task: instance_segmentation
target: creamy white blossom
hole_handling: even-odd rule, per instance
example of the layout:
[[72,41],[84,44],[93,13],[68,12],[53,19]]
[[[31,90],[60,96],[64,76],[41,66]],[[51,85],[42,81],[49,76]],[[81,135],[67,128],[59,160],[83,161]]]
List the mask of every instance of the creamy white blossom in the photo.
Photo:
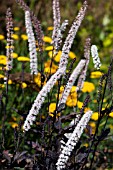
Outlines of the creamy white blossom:
[[31,12],[27,11],[25,13],[25,21],[27,36],[28,36],[29,50],[30,60],[30,64],[31,74],[37,74],[37,57],[36,46],[35,39],[34,35],[31,21],[30,17],[30,13]]
[[91,48],[91,52],[93,60],[94,66],[96,69],[100,69],[101,64],[98,52],[98,49],[96,45],[92,45]]
[[85,44],[84,53],[84,57],[86,60],[85,66],[83,68],[79,77],[77,84],[77,90],[79,90],[80,91],[83,87],[84,82],[86,78],[86,75],[89,62],[90,58],[90,49],[91,43],[90,42],[90,38],[87,38]]
[[60,22],[61,18],[60,13],[59,0],[53,0],[53,16],[54,26],[53,30],[52,37],[53,42],[51,43],[56,44],[57,38],[57,34],[60,27]]
[[12,55],[14,50],[13,41],[13,22],[11,10],[12,9],[8,8],[6,14],[6,23],[7,37],[7,46],[6,51],[7,61],[6,68],[7,70],[11,70],[13,66],[13,59]]
[[87,60],[83,59],[78,63],[78,64],[72,73],[65,88],[61,98],[59,101],[58,105],[61,105],[59,104],[64,103],[65,105],[68,96],[70,92],[72,87],[76,80],[81,71],[85,65],[85,61]]
[[82,21],[85,15],[85,14],[87,7],[87,2],[85,1],[79,12],[72,25],[70,29],[67,37],[65,41],[62,49],[62,53],[59,65],[59,68],[63,68],[62,67],[67,65],[68,61],[67,62],[69,52],[70,52],[71,47],[77,32],[79,27],[80,27]]
[[57,33],[53,41],[52,42],[53,46],[54,44],[55,51],[54,49],[54,54],[57,54],[59,50],[62,43],[63,34],[65,31],[66,27],[68,24],[68,20],[65,20],[62,24],[60,28],[57,29]]
[[65,146],[61,152],[61,154],[59,156],[58,160],[56,164],[57,168],[57,170],[61,170],[61,169],[65,168],[67,162],[69,158],[69,155],[70,157],[72,151],[76,145],[82,134],[84,129],[86,128],[87,123],[88,123],[93,112],[91,111],[87,111],[83,116],[75,128],[73,132],[65,145]]
[[45,97],[46,97],[48,92],[50,92],[50,91],[56,82],[62,75],[65,69],[64,66],[62,69],[58,69],[56,73],[53,75],[51,77],[39,93],[36,99],[35,100],[33,105],[32,106],[31,110],[30,110],[28,115],[25,121],[23,128],[24,131],[28,131],[30,128],[30,127],[33,123],[34,120],[35,122],[36,116],[39,112],[39,110],[40,110],[43,103],[44,103]]

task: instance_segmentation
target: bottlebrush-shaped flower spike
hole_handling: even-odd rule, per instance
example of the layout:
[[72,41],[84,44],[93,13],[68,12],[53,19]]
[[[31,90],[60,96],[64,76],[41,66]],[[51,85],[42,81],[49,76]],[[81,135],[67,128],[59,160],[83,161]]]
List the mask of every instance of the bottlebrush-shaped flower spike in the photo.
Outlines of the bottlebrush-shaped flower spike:
[[[54,39],[54,41],[52,42],[54,46],[55,49],[54,54],[57,54],[61,46],[62,43],[63,34],[65,32],[66,26],[68,25],[68,20],[65,20],[62,24],[61,27],[57,30],[57,33]],[[53,42],[54,42],[54,43]]]
[[71,154],[71,153],[79,140],[83,132],[83,131],[86,127],[87,123],[88,123],[93,112],[91,111],[87,111],[83,116],[75,128],[72,134],[67,142],[65,146],[61,152],[61,154],[59,156],[57,163],[56,162],[57,170],[59,170],[64,169],[69,158]]
[[58,31],[60,27],[60,20],[61,18],[60,13],[59,0],[53,0],[53,15],[54,27],[52,35],[53,43],[54,45],[57,37],[57,35]]
[[66,101],[71,89],[77,78],[84,66],[86,61],[85,59],[82,59],[78,64],[72,73],[65,88],[61,98],[59,101],[58,105],[60,105],[62,103],[66,103]]
[[28,131],[30,128],[30,127],[33,123],[34,120],[35,122],[36,116],[39,112],[39,110],[40,110],[43,103],[45,99],[45,96],[46,98],[48,92],[50,92],[50,91],[58,79],[60,79],[60,78],[63,74],[65,70],[64,66],[62,69],[58,69],[56,73],[53,75],[51,77],[39,93],[36,99],[35,100],[33,105],[32,106],[31,110],[30,110],[28,115],[25,121],[23,128],[24,131]]
[[11,70],[13,66],[12,67],[13,61],[13,56],[12,58],[13,48],[14,48],[13,45],[13,22],[11,10],[12,9],[8,8],[6,14],[6,23],[7,37],[7,46],[6,50],[7,62],[6,68],[7,70]]
[[96,45],[92,45],[91,48],[91,52],[93,60],[94,66],[96,69],[100,69],[101,64],[100,59],[98,54],[98,50]]
[[70,52],[71,47],[74,40],[74,39],[79,27],[80,27],[82,21],[85,15],[85,14],[87,7],[87,2],[86,0],[83,4],[83,5],[80,10],[72,25],[70,29],[67,37],[65,41],[62,49],[62,53],[59,65],[59,68],[63,68],[61,67],[66,66],[68,61],[67,62],[69,52]]
[[30,15],[29,11],[26,11],[25,14],[25,20],[26,30],[28,37],[29,46],[30,58],[30,64],[31,74],[37,74],[37,55],[36,48],[35,39],[32,27],[31,18],[30,20]]
[[84,80],[85,82],[86,74],[87,70],[90,58],[90,49],[91,43],[90,42],[90,38],[87,38],[86,41],[84,51],[84,58],[86,58],[86,62],[84,68],[83,68],[78,80],[77,86],[79,91],[80,90],[83,88]]
[[35,15],[30,9],[28,5],[27,7],[27,4],[22,0],[15,0],[20,6],[24,11],[25,13],[25,11],[29,11],[30,12],[31,20],[33,24],[35,30],[37,41],[38,39],[38,44],[39,50],[42,54],[44,42],[43,39],[44,35],[42,30],[40,22]]

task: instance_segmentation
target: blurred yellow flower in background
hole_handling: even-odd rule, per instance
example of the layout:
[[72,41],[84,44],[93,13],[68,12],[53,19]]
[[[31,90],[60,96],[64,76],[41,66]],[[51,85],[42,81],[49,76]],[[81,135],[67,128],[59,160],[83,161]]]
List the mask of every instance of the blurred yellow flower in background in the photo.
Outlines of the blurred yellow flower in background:
[[20,37],[16,34],[12,34],[12,38],[15,40],[18,40],[19,38]]
[[72,107],[77,105],[77,99],[76,86],[73,86],[67,99],[66,104],[67,106]]
[[82,87],[82,92],[91,92],[95,90],[95,87],[93,83],[88,82],[84,82],[83,89]]
[[77,105],[79,109],[81,109],[83,105],[83,102],[77,101]]
[[24,41],[28,40],[28,36],[26,34],[22,34],[21,37]]
[[19,57],[18,56],[18,54],[16,53],[12,53],[12,57],[15,58]]
[[0,55],[0,60],[6,59],[6,56],[4,55]]
[[51,61],[49,59],[48,61],[44,63],[44,72],[49,73],[51,72],[51,74],[55,73],[58,68],[59,67],[52,62],[52,67],[50,69],[51,63]]
[[77,102],[77,98],[73,98],[69,95],[66,102],[66,105],[70,107],[76,106]]
[[109,115],[109,116],[113,118],[113,113],[112,111]]
[[12,128],[18,127],[18,124],[14,122],[9,122],[9,124],[10,124]]
[[49,112],[52,113],[55,111],[56,107],[56,103],[51,103],[49,106]]
[[89,124],[92,128],[92,134],[94,134],[96,129],[96,124],[93,122],[89,122]]
[[99,71],[94,71],[96,72],[91,72],[90,78],[100,78],[101,77],[103,73]]
[[39,73],[36,75],[34,75],[34,81],[40,88],[41,84],[41,74]]
[[4,84],[0,84],[0,88],[4,88],[6,86]]
[[2,80],[5,76],[1,74],[0,75],[0,80],[2,77]]
[[7,49],[11,48],[14,49],[14,46],[5,46],[6,50]]
[[12,84],[13,83],[12,80],[8,80],[8,84]]
[[14,31],[19,31],[21,29],[18,27],[14,27]]
[[[51,103],[49,106],[49,116],[54,117],[54,114],[53,114],[56,109],[56,103]],[[57,119],[60,115],[60,113],[57,113],[56,117]]]
[[96,121],[97,119],[98,121],[99,114],[98,116],[98,112],[94,112],[91,117],[91,119]]
[[44,36],[43,39],[44,42],[51,43],[52,41],[52,39],[50,37],[46,36]]
[[49,51],[48,56],[49,54],[50,59],[51,58],[53,57],[54,61],[59,62],[61,57],[62,51],[59,51],[57,55],[54,56],[53,53],[53,51]]
[[5,39],[4,35],[1,35],[0,33],[0,40],[4,40]]
[[47,51],[52,51],[54,49],[53,46],[48,46],[44,49]]
[[0,59],[0,64],[5,65],[6,65],[7,61],[5,57],[4,59]]
[[27,87],[27,85],[24,81],[21,86],[23,89]]
[[76,58],[76,55],[72,52],[70,50],[69,55],[69,57],[72,59]]
[[53,30],[53,26],[49,26],[47,29],[47,30],[52,31]]
[[30,61],[30,58],[23,56],[19,56],[17,59],[18,61],[25,62]]

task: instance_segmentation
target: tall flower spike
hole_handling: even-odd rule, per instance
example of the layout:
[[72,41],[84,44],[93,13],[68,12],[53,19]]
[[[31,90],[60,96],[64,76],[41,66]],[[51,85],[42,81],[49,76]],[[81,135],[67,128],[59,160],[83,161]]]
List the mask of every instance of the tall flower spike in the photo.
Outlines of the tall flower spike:
[[32,27],[31,18],[30,20],[30,15],[29,11],[26,11],[25,14],[25,20],[26,30],[28,37],[29,46],[30,58],[30,64],[31,74],[37,74],[37,55],[36,48],[35,39]]
[[[75,125],[76,127],[76,125],[79,121],[81,116],[83,113],[85,108],[90,101],[90,95],[87,95],[84,101],[81,109],[80,110],[79,114],[75,116],[77,117],[71,121],[69,125],[70,126],[71,126]],[[69,136],[70,137],[72,133],[66,133],[64,134],[69,140]]]
[[61,67],[66,66],[68,61],[67,62],[69,52],[70,52],[71,47],[77,32],[79,27],[80,27],[82,21],[85,15],[85,14],[87,7],[87,2],[86,0],[83,4],[83,5],[80,10],[72,25],[70,29],[67,37],[65,41],[62,49],[62,53],[59,65],[59,68],[63,68]]
[[[54,54],[57,54],[61,46],[62,42],[63,34],[65,31],[66,27],[68,24],[68,20],[66,20],[62,23],[61,27],[57,30],[57,33],[54,39],[54,47],[55,49]],[[53,43],[53,42],[52,41],[52,43]]]
[[7,37],[7,47],[6,51],[7,61],[6,69],[9,70],[11,70],[13,66],[12,67],[13,59],[12,55],[13,51],[13,47],[14,49],[13,44],[13,38],[12,40],[13,36],[13,22],[11,10],[12,9],[8,8],[6,14],[6,23]]
[[57,37],[58,30],[60,27],[60,20],[61,16],[60,18],[60,13],[59,0],[53,0],[53,15],[54,27],[52,36],[53,42],[54,45]]
[[86,128],[87,123],[88,123],[93,112],[91,111],[87,111],[83,116],[75,128],[72,134],[67,142],[65,146],[61,152],[61,154],[59,156],[57,163],[56,162],[57,170],[59,170],[64,169],[68,160],[70,155],[71,155],[71,153],[76,145],[82,134],[84,129]]
[[59,101],[58,105],[61,105],[59,104],[64,103],[65,105],[68,96],[72,87],[76,80],[78,76],[83,68],[85,64],[86,60],[82,59],[78,64],[72,73],[65,88],[61,98]]
[[100,59],[98,54],[98,50],[96,45],[92,45],[91,48],[91,52],[93,60],[94,66],[96,69],[100,69],[101,64]]
[[64,66],[62,69],[58,69],[57,71],[54,75],[53,74],[49,80],[39,93],[36,99],[35,100],[33,105],[32,106],[31,110],[30,110],[28,115],[25,121],[23,128],[24,131],[28,131],[30,128],[30,127],[33,123],[34,120],[35,122],[36,116],[39,112],[39,110],[40,110],[43,103],[45,99],[45,96],[46,98],[48,92],[50,92],[50,91],[58,79],[62,76],[65,69]]
[[35,30],[37,41],[38,39],[38,43],[39,51],[42,52],[43,51],[43,47],[44,43],[43,38],[44,35],[42,30],[40,22],[35,15],[30,9],[27,5],[23,0],[15,0],[20,6],[24,11],[25,13],[25,11],[29,11],[30,12],[31,20],[33,24]]
[[84,57],[86,60],[85,66],[84,67],[79,77],[77,85],[79,91],[80,90],[84,87],[83,86],[84,82],[86,78],[86,74],[89,62],[90,58],[90,49],[91,43],[90,42],[90,38],[87,38],[86,41],[84,51]]

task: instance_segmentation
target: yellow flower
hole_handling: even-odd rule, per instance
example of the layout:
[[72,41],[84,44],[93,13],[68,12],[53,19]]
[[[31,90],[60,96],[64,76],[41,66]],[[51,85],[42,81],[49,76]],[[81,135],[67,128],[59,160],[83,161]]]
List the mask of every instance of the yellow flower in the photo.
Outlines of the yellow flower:
[[51,43],[52,41],[52,39],[50,37],[46,36],[44,36],[43,39],[44,42]]
[[94,134],[96,129],[96,124],[94,122],[90,122],[89,124],[92,128],[92,134]]
[[56,103],[51,103],[49,106],[49,112],[52,113],[55,111],[56,107]]
[[4,40],[5,39],[4,35],[1,35],[0,33],[0,40]]
[[18,124],[13,122],[10,122],[10,123],[12,127],[13,128],[18,127]]
[[54,58],[55,61],[58,62],[59,62],[61,57],[62,51],[59,51],[58,53]]
[[28,36],[26,34],[22,34],[21,37],[24,41],[28,40]]
[[24,81],[21,86],[23,89],[27,87],[27,85]]
[[0,64],[6,65],[7,61],[5,57],[4,59],[0,59]]
[[2,78],[3,80],[4,76],[5,75],[0,74],[0,80]]
[[76,86],[72,86],[71,91],[71,93],[76,93]]
[[98,121],[99,114],[98,116],[98,112],[94,112],[91,117],[91,119],[96,121],[97,119]]
[[0,55],[0,60],[2,60],[6,59],[6,56],[4,55]]
[[47,51],[49,51],[53,50],[53,46],[48,46],[44,49]]
[[16,53],[12,53],[12,57],[15,58],[19,57],[18,56],[18,54]]
[[83,89],[82,87],[82,92],[91,92],[96,89],[95,88],[95,87],[93,83],[88,82],[84,82]]
[[16,40],[20,39],[18,38],[20,37],[16,34],[12,34],[12,38]]
[[21,56],[17,58],[18,61],[25,62],[30,61],[30,58],[22,56]]
[[34,75],[34,81],[40,88],[41,84],[41,74],[39,73],[36,75]]
[[5,46],[6,50],[7,49],[11,48],[14,49],[14,46]]
[[77,104],[78,108],[80,108],[81,109],[83,105],[83,102],[78,101]]
[[84,110],[85,113],[90,110],[92,110],[90,108],[86,107]]
[[89,146],[88,143],[86,143],[82,146],[88,147]]
[[51,26],[46,29],[50,31],[53,30],[53,27]]
[[52,62],[52,67],[50,69],[51,61],[50,60],[48,61],[44,64],[45,69],[44,67],[44,72],[49,73],[50,73],[51,70],[51,74],[55,73],[58,68],[58,66],[57,66],[53,63]]
[[49,51],[48,55],[49,55],[50,58],[54,57],[52,58],[57,62],[61,61],[60,60],[60,56],[61,58],[62,51],[59,51],[57,55],[54,56],[53,53],[53,51]]
[[73,98],[69,95],[66,102],[66,105],[70,107],[76,106],[77,102],[77,98]]
[[4,84],[0,84],[0,88],[4,88],[6,86]]
[[109,116],[113,118],[113,113],[112,111],[109,115]]
[[12,84],[13,83],[12,80],[8,80],[8,84]]
[[98,71],[94,71],[96,72],[91,72],[90,78],[100,78],[102,76],[102,72]]
[[[54,117],[54,114],[53,114],[56,109],[56,103],[51,103],[49,106],[49,116]],[[56,118],[57,118],[62,114],[59,113],[57,113]]]
[[72,52],[70,50],[69,55],[69,57],[72,59],[76,58],[76,55]]
[[21,29],[18,27],[14,27],[14,31],[19,31]]
[[60,86],[60,92],[61,94],[64,90],[64,86]]

